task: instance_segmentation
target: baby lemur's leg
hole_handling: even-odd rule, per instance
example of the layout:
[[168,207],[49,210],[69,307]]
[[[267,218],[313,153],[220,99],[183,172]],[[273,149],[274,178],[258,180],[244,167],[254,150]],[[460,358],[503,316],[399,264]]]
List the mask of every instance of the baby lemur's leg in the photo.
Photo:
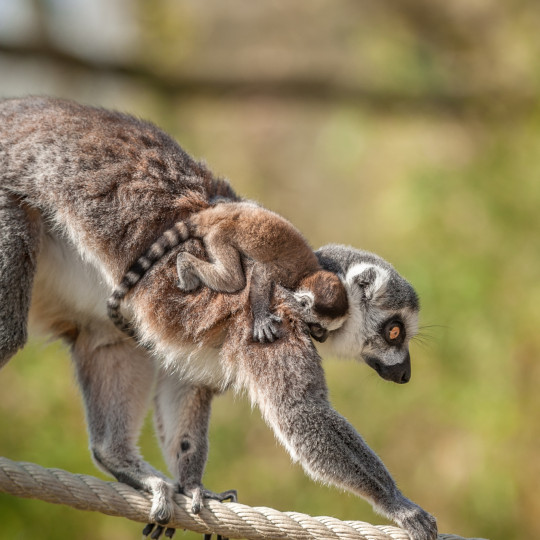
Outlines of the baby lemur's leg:
[[78,379],[84,398],[92,454],[97,465],[120,481],[153,494],[150,521],[165,524],[172,518],[174,485],[164,475],[153,468],[143,460],[136,445],[152,389],[155,369],[152,361],[143,350],[137,348],[131,340],[105,345],[95,344],[101,333],[101,326],[93,331],[82,330],[73,347],[73,357],[75,361]]
[[275,284],[271,271],[271,267],[266,264],[255,262],[252,272],[249,293],[250,303],[253,315],[253,336],[254,340],[264,343],[265,341],[272,342],[279,337],[279,325],[282,319],[276,315],[271,313],[270,307],[273,291]]
[[226,235],[217,227],[204,237],[204,243],[210,262],[205,261],[189,253],[183,252],[178,255],[177,262],[177,267],[180,289],[187,291],[193,290],[201,283],[216,291],[233,293],[243,289],[246,281],[238,250],[229,243]]
[[202,478],[208,454],[208,426],[212,399],[215,391],[203,386],[197,386],[185,381],[180,380],[178,374],[167,372],[163,369],[159,374],[155,400],[155,425],[163,452],[170,470],[178,480],[180,491],[192,497],[192,512],[199,513],[203,498],[211,498],[219,500],[236,499],[236,492],[231,490],[220,494],[216,494],[205,489],[202,484]]
[[27,342],[27,323],[33,279],[35,272],[41,232],[41,220],[36,211],[27,207],[16,197],[0,187],[0,368]]

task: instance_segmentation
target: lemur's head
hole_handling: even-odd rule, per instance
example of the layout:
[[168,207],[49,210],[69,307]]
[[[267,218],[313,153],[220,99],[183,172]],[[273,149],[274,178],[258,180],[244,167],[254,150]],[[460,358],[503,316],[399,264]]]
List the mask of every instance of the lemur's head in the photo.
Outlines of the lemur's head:
[[341,327],[329,334],[328,343],[334,353],[363,360],[383,378],[401,384],[410,381],[411,369],[409,349],[410,339],[418,332],[418,321],[419,303],[417,294],[411,285],[385,260],[374,254],[349,247],[331,244],[323,247],[315,252],[322,267],[337,274],[344,282],[349,298],[349,316]]
[[319,270],[307,276],[300,281],[294,296],[301,309],[302,319],[307,323],[313,338],[320,342],[325,342],[330,332],[338,329],[346,320],[349,308],[348,293],[341,279],[333,272],[325,270]]

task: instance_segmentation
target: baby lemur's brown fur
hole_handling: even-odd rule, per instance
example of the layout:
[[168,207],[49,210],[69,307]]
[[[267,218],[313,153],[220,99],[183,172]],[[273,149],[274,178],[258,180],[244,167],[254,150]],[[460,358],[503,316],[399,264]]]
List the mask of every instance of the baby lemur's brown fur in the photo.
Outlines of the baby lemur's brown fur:
[[338,328],[347,316],[348,300],[344,285],[336,274],[322,269],[317,258],[299,231],[288,221],[279,215],[251,202],[220,201],[210,206],[205,207],[165,232],[130,268],[107,302],[109,316],[118,327],[128,334],[133,335],[131,327],[120,313],[120,302],[154,264],[171,249],[190,238],[197,238],[203,241],[209,261],[185,252],[179,253],[177,260],[179,287],[186,292],[197,288],[201,282],[215,291],[233,293],[245,288],[246,280],[241,255],[253,260],[249,290],[249,295],[253,316],[253,338],[261,342],[273,342],[278,335],[278,324],[282,319],[269,312],[274,285],[278,284],[289,289],[298,289],[296,295],[304,320],[308,325],[312,336],[319,341],[325,341],[329,331]]
[[193,214],[187,221],[190,236],[202,239],[210,261],[206,261],[184,252],[179,255],[177,263],[180,288],[187,291],[195,289],[201,282],[216,291],[234,293],[244,288],[246,282],[240,254],[254,260],[250,284],[250,300],[254,318],[253,336],[255,340],[272,342],[278,335],[278,317],[270,313],[272,290],[275,283],[287,288],[302,291],[306,306],[304,319],[309,325],[313,336],[320,341],[325,341],[329,326],[333,329],[339,327],[347,313],[348,303],[345,288],[336,274],[322,269],[314,253],[298,230],[288,221],[275,213],[249,202],[222,202]]

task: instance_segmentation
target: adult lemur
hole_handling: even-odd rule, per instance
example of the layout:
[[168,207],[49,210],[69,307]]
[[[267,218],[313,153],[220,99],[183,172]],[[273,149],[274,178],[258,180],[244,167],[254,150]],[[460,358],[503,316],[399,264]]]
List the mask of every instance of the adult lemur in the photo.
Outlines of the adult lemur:
[[[204,287],[190,293],[179,290],[176,260],[181,251],[205,258],[201,242],[193,238],[165,252],[125,299],[142,347],[119,331],[107,317],[106,300],[132,263],[167,230],[221,196],[232,201],[241,201],[226,182],[215,178],[203,165],[192,160],[171,138],[152,125],[125,115],[59,100],[30,98],[0,102],[0,366],[26,343],[28,314],[47,331],[69,343],[85,403],[92,453],[97,465],[118,479],[152,493],[151,521],[166,525],[173,511],[172,493],[178,487],[193,498],[194,512],[208,493],[200,483],[207,455],[207,432],[212,396],[230,387],[247,392],[286,449],[312,477],[345,488],[369,500],[376,510],[408,530],[414,540],[434,540],[437,531],[435,519],[401,493],[387,470],[352,426],[330,406],[320,357],[314,347],[292,292],[278,286],[273,296],[272,310],[282,319],[282,337],[273,343],[254,343],[247,287],[234,294],[219,293]],[[388,264],[374,256],[345,247],[329,246],[316,253],[323,267],[339,275],[348,289],[350,314],[341,328],[331,333],[328,342],[338,353],[361,357],[387,379],[406,383],[410,376],[409,339],[416,331],[418,304],[413,288]],[[157,379],[155,395],[155,424],[168,465],[179,483],[176,487],[141,458],[136,443],[155,375]],[[253,261],[242,260],[249,281]]]

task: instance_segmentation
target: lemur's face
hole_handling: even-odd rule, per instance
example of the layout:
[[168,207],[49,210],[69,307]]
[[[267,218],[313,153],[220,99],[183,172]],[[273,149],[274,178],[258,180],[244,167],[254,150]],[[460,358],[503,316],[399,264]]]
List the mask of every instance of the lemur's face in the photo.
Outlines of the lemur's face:
[[409,349],[410,339],[416,334],[418,315],[417,311],[405,308],[399,311],[384,309],[374,305],[367,307],[363,322],[364,335],[360,353],[360,357],[384,379],[401,384],[409,382],[411,375],[411,365]]
[[333,352],[341,356],[353,357],[363,361],[372,368],[384,379],[401,384],[408,382],[411,376],[411,363],[409,349],[410,340],[418,331],[418,299],[411,285],[398,274],[389,264],[374,256],[370,256],[350,263],[345,273],[344,280],[349,296],[349,316],[340,328],[329,334],[328,343]]

